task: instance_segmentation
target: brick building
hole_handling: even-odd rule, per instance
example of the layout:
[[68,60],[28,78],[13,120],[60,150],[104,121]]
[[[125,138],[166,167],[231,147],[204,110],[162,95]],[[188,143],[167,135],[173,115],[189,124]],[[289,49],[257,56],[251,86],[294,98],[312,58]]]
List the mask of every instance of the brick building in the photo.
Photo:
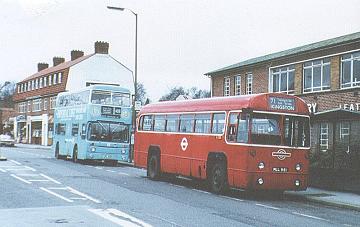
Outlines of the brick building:
[[254,93],[275,92],[282,92],[299,96],[307,103],[312,114],[311,139],[312,157],[318,157],[311,163],[320,167],[338,169],[355,169],[360,170],[360,42],[360,32],[343,36],[306,45],[283,51],[247,60],[206,73],[205,75],[211,78],[211,90],[212,96],[221,96],[242,95]]
[[75,91],[83,87],[95,84],[115,84],[129,89],[133,93],[134,87],[132,71],[109,55],[109,44],[105,42],[95,42],[95,52],[85,56],[83,51],[75,50],[71,51],[71,61],[66,61],[61,57],[53,57],[53,66],[49,68],[48,63],[38,63],[38,72],[17,83],[16,92],[14,96],[16,115],[14,119],[14,135],[18,142],[46,145],[52,145],[53,125],[53,116],[57,94],[64,91]]

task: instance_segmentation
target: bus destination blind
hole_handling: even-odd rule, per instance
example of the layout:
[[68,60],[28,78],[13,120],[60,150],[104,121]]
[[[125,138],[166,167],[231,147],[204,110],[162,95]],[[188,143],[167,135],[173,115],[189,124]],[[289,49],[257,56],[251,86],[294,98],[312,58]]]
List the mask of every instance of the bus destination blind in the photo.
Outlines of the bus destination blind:
[[270,109],[275,110],[280,110],[295,111],[295,100],[294,98],[290,98],[274,97],[269,97],[269,105]]

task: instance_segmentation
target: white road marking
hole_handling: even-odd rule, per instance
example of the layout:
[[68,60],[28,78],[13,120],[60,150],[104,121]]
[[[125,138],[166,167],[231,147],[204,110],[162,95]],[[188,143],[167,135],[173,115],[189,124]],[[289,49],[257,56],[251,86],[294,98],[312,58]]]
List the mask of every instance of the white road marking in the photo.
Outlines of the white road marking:
[[36,171],[37,170],[33,168],[28,166],[23,166],[26,168],[32,171]]
[[280,208],[275,207],[267,205],[257,203],[256,206],[259,206],[267,208],[276,210],[280,210]]
[[305,217],[306,217],[318,220],[327,221],[328,221],[328,220],[318,217],[304,214],[296,212],[292,212],[293,214],[298,215]]
[[68,190],[74,194],[76,194],[86,198],[89,200],[90,200],[96,203],[101,203],[100,201],[86,194],[76,190],[70,187],[67,187]]
[[212,194],[209,192],[197,189],[193,189],[191,190],[195,191],[207,194]]
[[62,184],[60,182],[44,174],[40,174],[41,176],[49,180],[50,181],[51,181],[56,184]]
[[0,171],[4,173],[8,172],[7,171],[1,168],[0,167]]
[[14,174],[9,175],[25,183],[30,184],[31,184],[31,182],[18,176]]
[[14,160],[9,160],[9,161],[18,165],[20,165],[22,164]]
[[97,166],[94,168],[101,170],[103,169],[103,167],[99,167]]
[[46,192],[59,198],[71,203],[75,201],[72,200],[67,198],[52,191],[42,187],[40,187],[40,189]]
[[180,188],[187,188],[185,186],[173,184],[170,183],[170,185]]
[[130,215],[115,209],[108,209],[102,210],[104,209],[89,209],[87,210],[110,221],[120,226],[133,227],[151,227],[153,226],[149,224]]
[[29,180],[27,181],[34,182],[49,182],[49,180],[43,179],[35,179],[33,180]]
[[115,173],[117,171],[109,170],[105,170],[108,172]]
[[220,196],[220,197],[233,200],[241,202],[245,201],[243,200],[239,199],[227,196]]
[[121,172],[118,172],[119,175],[131,176],[129,174]]

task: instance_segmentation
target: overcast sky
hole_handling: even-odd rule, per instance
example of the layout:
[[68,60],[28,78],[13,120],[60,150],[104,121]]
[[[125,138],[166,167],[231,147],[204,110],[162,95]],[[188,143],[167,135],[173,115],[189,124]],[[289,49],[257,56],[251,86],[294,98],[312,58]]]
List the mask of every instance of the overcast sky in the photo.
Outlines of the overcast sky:
[[53,56],[61,56],[69,60],[71,50],[75,49],[82,50],[87,54],[93,53],[95,40],[110,42],[110,54],[130,68],[134,70],[134,60],[135,18],[131,13],[106,9],[107,5],[117,6],[129,8],[138,13],[138,81],[143,83],[152,100],[156,101],[172,87],[177,85],[189,88],[193,86],[203,89],[210,89],[210,80],[203,75],[206,72],[251,58],[343,35],[360,31],[360,0],[304,0],[300,1],[278,0],[265,0],[261,1],[251,0],[135,0],[73,0],[0,0],[0,57],[1,63],[0,83],[9,80],[16,82],[37,72],[37,62],[46,62],[52,65]]

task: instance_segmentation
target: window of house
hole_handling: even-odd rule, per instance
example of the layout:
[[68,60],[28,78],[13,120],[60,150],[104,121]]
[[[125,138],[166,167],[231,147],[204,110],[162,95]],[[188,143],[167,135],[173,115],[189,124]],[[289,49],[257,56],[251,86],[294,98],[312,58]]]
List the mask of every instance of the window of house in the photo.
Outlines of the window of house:
[[230,77],[225,77],[224,80],[224,96],[230,96]]
[[47,85],[47,77],[45,77],[43,78],[44,82],[44,87],[48,86]]
[[360,86],[360,52],[355,52],[357,53],[347,54],[342,56],[341,63],[341,88],[346,88],[351,87]]
[[154,118],[154,131],[158,131],[162,132],[165,131],[165,127],[166,123],[165,115],[156,115]]
[[31,101],[28,101],[27,104],[27,112],[31,112]]
[[329,124],[327,123],[321,123],[320,126],[320,148],[323,152],[324,151],[328,150],[329,146]]
[[39,79],[36,79],[35,82],[35,89],[38,89],[39,87]]
[[252,94],[253,92],[252,86],[253,82],[253,77],[252,73],[247,73],[246,78],[246,94]]
[[193,132],[194,120],[194,114],[184,114],[180,116],[180,132],[189,133]]
[[21,88],[20,90],[20,85],[18,85],[17,88],[17,93],[21,93],[20,92]]
[[196,114],[195,117],[195,133],[208,133],[210,132],[211,120],[211,115],[210,113],[208,114]]
[[33,79],[31,82],[31,90],[34,90],[35,88],[35,81]]
[[212,129],[211,133],[216,134],[223,134],[224,130],[225,122],[225,113],[215,113],[213,114],[212,123]]
[[44,98],[44,102],[43,109],[46,110],[47,110],[48,102],[48,98]]
[[62,73],[61,71],[58,75],[58,83],[61,83],[62,81]]
[[53,84],[55,85],[57,82],[57,73],[53,74]]
[[350,122],[344,121],[345,122],[340,122],[340,140],[344,141],[348,141],[349,140],[350,130]]
[[275,68],[271,70],[271,79],[270,77],[272,93],[273,92],[283,92],[289,94],[293,94],[294,92],[294,84],[295,70],[294,65],[293,65],[285,67]]
[[24,92],[28,91],[27,90],[27,83],[25,83],[24,86]]
[[40,78],[39,83],[39,88],[42,88],[43,86],[43,78]]
[[234,85],[234,93],[236,96],[241,95],[241,77],[242,76],[238,75],[234,77],[235,84]]
[[28,91],[31,91],[31,81],[28,81]]
[[33,104],[32,111],[34,112],[41,111],[41,99],[35,99],[34,101],[33,99]]
[[56,96],[54,97],[50,97],[50,109],[55,109],[56,103]]
[[52,75],[49,75],[48,80],[48,85],[51,86],[52,84]]
[[304,93],[309,92],[328,90],[330,89],[330,59],[328,58],[324,58],[326,59],[312,61],[304,63],[303,69],[304,71],[303,75],[304,87]]
[[26,102],[22,102],[18,104],[18,112],[21,113],[25,113],[26,111]]

